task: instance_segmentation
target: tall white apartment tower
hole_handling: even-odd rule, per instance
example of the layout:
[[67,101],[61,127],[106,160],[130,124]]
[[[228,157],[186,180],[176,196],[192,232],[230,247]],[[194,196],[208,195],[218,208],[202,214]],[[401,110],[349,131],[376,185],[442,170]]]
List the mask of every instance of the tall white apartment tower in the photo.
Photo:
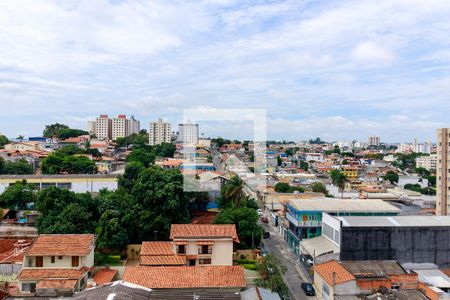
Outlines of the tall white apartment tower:
[[111,139],[112,135],[112,120],[107,116],[109,115],[100,115],[100,116],[96,118],[95,127],[95,134],[98,139],[103,139],[108,140],[106,139]]
[[127,123],[128,123],[126,136],[128,136],[132,134],[138,134],[140,130],[140,121],[136,120],[133,115],[132,117],[131,115],[131,119],[127,119]]
[[450,174],[449,165],[450,155],[449,151],[450,149],[449,145],[450,137],[450,128],[443,128],[437,130],[437,154],[436,177],[436,215],[449,215],[449,182]]
[[199,134],[199,128],[198,124],[194,124],[188,121],[188,122],[183,124],[179,124],[179,129],[178,140],[186,144],[194,144],[194,145],[198,144]]
[[128,132],[128,127],[129,123],[127,119],[126,120],[126,115],[118,115],[116,118],[112,119],[112,139],[115,140],[118,138],[122,137],[126,137]]
[[149,137],[149,145],[155,145],[163,143],[170,143],[171,141],[171,127],[170,123],[164,122],[161,118],[157,120],[159,121],[152,122],[150,123],[149,132],[148,131]]
[[370,136],[372,137],[369,137],[368,141],[368,145],[371,146],[380,146],[380,137],[374,136]]

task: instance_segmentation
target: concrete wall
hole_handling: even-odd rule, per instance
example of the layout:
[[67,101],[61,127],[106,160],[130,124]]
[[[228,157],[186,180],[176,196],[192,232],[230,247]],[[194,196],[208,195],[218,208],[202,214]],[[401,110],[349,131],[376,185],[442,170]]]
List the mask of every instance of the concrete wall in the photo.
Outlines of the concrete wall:
[[445,227],[440,227],[375,227],[371,228],[367,227],[343,227],[341,234],[341,245],[340,260],[397,260],[401,263],[413,262],[414,263],[432,263],[436,264],[440,267],[450,267],[450,227]]
[[[233,241],[230,239],[224,239],[222,240],[218,239],[214,239],[214,243],[212,246],[212,254],[202,254],[204,255],[198,253],[198,247],[197,240],[189,241],[186,247],[186,255],[195,255],[201,258],[211,258],[211,265],[218,265],[233,266]],[[196,263],[198,265],[198,259]]]
[[[72,267],[72,256],[64,256],[60,259],[58,256],[54,256],[56,261],[53,263],[51,261],[51,256],[43,256],[43,268],[77,268],[79,267]],[[93,267],[94,263],[94,250],[93,248],[88,256],[79,256],[79,266]],[[28,256],[24,258],[24,264],[23,266],[27,268],[36,266],[36,258],[32,256]]]

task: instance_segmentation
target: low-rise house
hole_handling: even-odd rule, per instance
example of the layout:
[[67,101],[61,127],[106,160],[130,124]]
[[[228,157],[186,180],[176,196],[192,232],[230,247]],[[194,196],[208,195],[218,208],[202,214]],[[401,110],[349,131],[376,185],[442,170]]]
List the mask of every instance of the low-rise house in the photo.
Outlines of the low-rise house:
[[235,225],[223,224],[216,224],[212,225],[208,224],[172,224],[170,234],[171,241],[167,242],[144,242],[141,247],[140,262],[141,266],[171,266],[175,265],[182,266],[210,265],[221,266],[233,266],[233,260],[234,244],[240,242],[237,234]]
[[70,295],[77,291],[83,290],[86,286],[88,276],[88,272],[94,265],[95,236],[91,234],[43,234],[38,237],[26,253],[23,262],[23,268],[17,277],[20,294],[25,294],[41,296],[49,296]]
[[313,266],[314,274],[314,284],[316,288],[316,292],[319,299],[323,299],[330,300],[337,298],[337,296],[344,296],[343,299],[348,296],[352,296],[358,294],[358,288],[356,282],[355,277],[338,263],[335,261],[330,261],[325,263]]

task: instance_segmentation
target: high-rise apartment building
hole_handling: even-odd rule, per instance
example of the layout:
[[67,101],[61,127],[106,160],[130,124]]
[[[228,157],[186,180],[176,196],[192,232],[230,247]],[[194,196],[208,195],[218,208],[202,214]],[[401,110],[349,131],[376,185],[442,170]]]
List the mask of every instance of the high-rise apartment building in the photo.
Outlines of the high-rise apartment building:
[[371,146],[380,146],[380,137],[372,136],[373,137],[369,137],[368,141],[368,145]]
[[95,127],[95,134],[98,139],[111,139],[112,133],[112,120],[107,116],[109,115],[100,115],[100,116],[96,118]]
[[198,144],[199,134],[199,128],[198,124],[194,124],[188,121],[188,122],[183,124],[179,124],[179,130],[178,139],[179,141],[184,143],[185,144]]
[[437,154],[436,177],[436,215],[448,215],[450,210],[449,209],[449,190],[450,186],[449,182],[450,174],[449,166],[450,152],[450,148],[449,144],[450,138],[450,128],[443,128],[437,130]]
[[129,124],[127,118],[126,120],[126,115],[118,115],[118,117],[112,119],[112,133],[111,135],[113,140],[115,140],[120,137],[127,137],[128,127]]
[[126,115],[119,115],[115,118],[111,119],[106,115],[101,115],[97,117],[95,122],[91,121],[88,121],[88,130],[91,134],[95,134],[97,138],[102,139],[109,139],[116,140],[117,138],[124,137],[128,136],[134,133],[138,133],[140,129],[140,122],[133,118],[132,116],[130,120],[126,118]]
[[161,118],[157,121],[153,122],[150,123],[149,132],[148,131],[149,137],[149,145],[155,145],[163,143],[170,143],[171,141],[171,127],[170,123],[166,122],[163,122]]

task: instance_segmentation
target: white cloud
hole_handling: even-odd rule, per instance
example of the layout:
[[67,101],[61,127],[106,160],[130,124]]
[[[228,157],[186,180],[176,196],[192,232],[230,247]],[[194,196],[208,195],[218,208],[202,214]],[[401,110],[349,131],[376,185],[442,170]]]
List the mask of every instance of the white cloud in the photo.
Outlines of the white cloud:
[[380,65],[380,64],[384,65],[392,63],[394,61],[395,57],[394,53],[389,50],[378,45],[371,41],[367,41],[359,44],[353,49],[351,54],[353,59],[358,63],[373,65]]

